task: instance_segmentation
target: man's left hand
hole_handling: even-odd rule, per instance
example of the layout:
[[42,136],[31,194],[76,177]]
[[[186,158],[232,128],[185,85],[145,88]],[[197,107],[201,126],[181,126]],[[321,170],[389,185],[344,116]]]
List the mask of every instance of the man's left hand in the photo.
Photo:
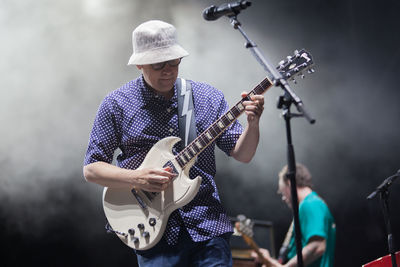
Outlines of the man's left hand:
[[[260,117],[264,109],[264,96],[262,95],[254,95],[250,97],[252,99],[249,101],[244,101],[243,104],[245,108],[245,112],[247,116],[247,119],[249,123],[258,123]],[[242,92],[242,95],[241,93],[242,98],[247,96],[249,94],[246,92]]]

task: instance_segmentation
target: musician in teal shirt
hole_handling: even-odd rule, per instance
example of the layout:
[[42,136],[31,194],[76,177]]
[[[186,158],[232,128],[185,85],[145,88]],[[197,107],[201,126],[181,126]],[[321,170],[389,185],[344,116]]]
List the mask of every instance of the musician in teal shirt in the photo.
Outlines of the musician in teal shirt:
[[[317,267],[332,267],[334,262],[334,254],[336,238],[336,228],[334,219],[327,205],[322,198],[320,198],[316,192],[312,190],[311,175],[308,169],[303,164],[296,164],[296,182],[299,205],[299,216],[302,238],[302,255],[304,266]],[[267,250],[263,249],[261,251],[266,259],[270,260],[273,267],[288,266],[297,266],[297,257],[294,233],[293,235],[289,229],[290,240],[289,244],[283,244],[287,246],[286,255],[280,255],[280,259],[276,260],[272,258]],[[291,208],[292,202],[290,188],[290,181],[286,176],[288,170],[286,165],[279,174],[279,186],[278,193],[282,196],[282,200]]]
[[[324,252],[321,257],[319,257],[308,265],[313,267],[322,266],[333,266],[334,257],[335,239],[336,228],[333,217],[326,203],[319,197],[315,191],[311,191],[299,205],[299,217],[302,235],[302,246],[305,247],[314,240],[318,241],[314,250],[317,252],[321,242],[325,243],[323,246],[325,247]],[[296,248],[294,235],[292,235],[289,246],[288,255],[288,259],[296,258]],[[319,256],[322,252],[322,248],[320,252],[315,254]],[[304,255],[304,248],[303,253]]]

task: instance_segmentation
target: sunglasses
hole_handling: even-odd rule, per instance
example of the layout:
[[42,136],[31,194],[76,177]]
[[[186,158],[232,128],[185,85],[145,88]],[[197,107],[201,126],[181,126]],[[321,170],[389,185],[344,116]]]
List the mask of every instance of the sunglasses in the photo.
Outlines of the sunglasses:
[[167,63],[168,63],[169,66],[174,67],[179,65],[181,61],[182,58],[177,58],[179,59],[176,59],[168,61],[152,64],[150,64],[154,71],[155,70],[160,70],[164,68]]

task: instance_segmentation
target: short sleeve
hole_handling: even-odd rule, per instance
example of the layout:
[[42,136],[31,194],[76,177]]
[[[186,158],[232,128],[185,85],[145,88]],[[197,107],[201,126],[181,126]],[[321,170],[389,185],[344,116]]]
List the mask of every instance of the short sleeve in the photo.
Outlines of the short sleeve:
[[89,140],[88,148],[85,156],[84,165],[99,161],[110,163],[112,162],[114,152],[117,148],[119,143],[118,132],[118,124],[116,118],[115,109],[112,104],[112,100],[108,95],[100,105],[94,121]]
[[[243,128],[241,124],[236,120],[217,138],[216,142],[217,146],[229,156],[230,156],[230,153],[235,146],[237,141],[242,133],[243,133]],[[227,102],[223,96],[223,94],[221,93],[218,112],[218,118],[219,118],[227,112],[228,112],[229,108]]]
[[304,243],[308,243],[311,237],[316,236],[323,237],[321,238],[327,239],[330,225],[329,223],[328,210],[327,206],[325,205],[323,201],[313,201],[305,203],[300,207],[299,214],[301,223],[301,227],[303,238],[306,242]]

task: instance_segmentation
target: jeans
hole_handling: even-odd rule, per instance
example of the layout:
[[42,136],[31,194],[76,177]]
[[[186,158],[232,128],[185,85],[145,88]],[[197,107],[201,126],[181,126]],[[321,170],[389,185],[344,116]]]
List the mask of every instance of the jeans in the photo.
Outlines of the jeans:
[[168,267],[172,266],[177,267],[201,267],[199,266],[210,267],[214,266],[223,267],[232,267],[232,258],[229,241],[231,234],[230,232],[203,242],[196,242],[192,241],[186,229],[182,228],[180,236],[177,244],[173,246],[168,245],[164,239],[163,239],[154,247],[148,250],[142,251],[136,251],[138,262],[140,267]]

